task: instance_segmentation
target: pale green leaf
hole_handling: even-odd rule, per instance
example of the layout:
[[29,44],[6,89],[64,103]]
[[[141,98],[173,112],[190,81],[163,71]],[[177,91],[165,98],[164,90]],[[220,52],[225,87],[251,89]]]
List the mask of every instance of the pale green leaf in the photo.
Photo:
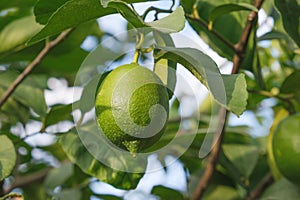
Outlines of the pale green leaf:
[[272,185],[268,188],[266,190],[263,194],[260,200],[266,200],[275,199],[273,200],[288,199],[292,200],[300,199],[300,188],[283,178],[278,181],[277,181]]
[[0,33],[0,54],[5,52],[10,51],[18,47],[23,49],[25,44],[28,39],[29,39],[34,35],[41,30],[42,26],[35,22],[35,20],[34,16],[27,16],[13,21],[6,26]]
[[63,200],[68,199],[77,200],[81,200],[82,193],[79,188],[74,188],[70,189],[64,189],[58,193],[54,195],[54,198],[52,199]]
[[169,15],[165,17],[155,21],[147,23],[146,24],[151,27],[165,33],[169,33],[178,32],[182,30],[184,28],[185,24],[185,18],[184,13],[185,15],[183,8],[180,6],[173,12]]
[[259,150],[257,146],[251,145],[231,144],[225,144],[224,143],[223,148],[224,153],[228,159],[232,162],[242,175],[244,175],[247,179],[250,176],[258,160],[259,154]]
[[161,52],[156,55],[156,58],[165,58],[170,59],[181,64],[185,67],[204,85],[205,85],[212,94],[216,101],[223,106],[237,115],[241,115],[246,108],[248,95],[246,88],[246,82],[245,78],[243,74],[229,75],[221,75],[219,69],[214,61],[208,56],[199,50],[191,48],[182,48],[164,47],[160,47]]
[[0,135],[0,181],[9,176],[11,173],[15,165],[16,159],[16,154],[14,146],[12,142],[8,137],[4,135]]

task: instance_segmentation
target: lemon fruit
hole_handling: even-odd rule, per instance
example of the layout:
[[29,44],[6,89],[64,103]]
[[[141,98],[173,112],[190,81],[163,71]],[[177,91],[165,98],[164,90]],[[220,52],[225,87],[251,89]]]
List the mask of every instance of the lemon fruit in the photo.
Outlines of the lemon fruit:
[[300,167],[300,113],[295,114],[285,118],[280,122],[275,129],[272,142],[274,158],[278,168],[282,175],[289,180],[294,183],[300,185],[300,175],[299,171]]
[[169,111],[169,101],[167,89],[157,75],[150,70],[137,64],[133,63],[120,66],[108,74],[99,87],[96,99],[96,111],[97,121],[102,133],[106,136],[107,139],[115,145],[134,154],[143,150],[151,146],[159,140],[165,129]]
[[281,178],[282,176],[277,166],[274,158],[273,147],[273,139],[274,131],[278,124],[280,122],[289,115],[288,111],[282,108],[280,108],[277,112],[274,118],[274,120],[269,132],[268,139],[267,149],[268,151],[268,163],[273,176],[275,180],[277,180]]

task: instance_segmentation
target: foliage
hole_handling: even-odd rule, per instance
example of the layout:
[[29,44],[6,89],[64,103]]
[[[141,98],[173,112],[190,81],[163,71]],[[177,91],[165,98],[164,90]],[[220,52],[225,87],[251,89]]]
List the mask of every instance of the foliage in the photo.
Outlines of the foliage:
[[[210,161],[210,154],[201,157],[201,152],[209,153],[213,145],[214,133],[223,130],[221,147],[218,151],[216,165],[208,186],[201,196],[205,199],[269,199],[273,198],[300,199],[300,191],[298,186],[284,178],[280,173],[274,160],[272,138],[278,124],[287,116],[300,112],[300,31],[299,24],[300,2],[291,0],[256,1],[218,0],[213,1],[203,0],[159,1],[135,0],[30,0],[0,1],[0,199],[89,199],[93,198],[110,199],[122,199],[141,182],[147,162],[142,158],[138,173],[117,170],[119,165],[131,169],[131,163],[126,163],[126,158],[116,152],[110,153],[103,142],[98,140],[92,123],[93,119],[87,115],[94,112],[95,92],[110,70],[103,71],[103,66],[128,62],[127,52],[123,52],[123,46],[110,47],[104,42],[111,34],[100,27],[97,19],[110,20],[106,16],[116,14],[123,17],[127,25],[127,41],[134,46],[134,61],[139,62],[153,59],[154,70],[168,88],[170,103],[170,117],[165,132],[159,141],[148,150],[155,153],[162,164],[167,166],[166,159],[170,152],[179,157],[179,161],[183,164],[186,180],[177,180],[188,183],[184,191],[164,185],[155,185],[147,195],[167,199],[186,199],[197,198],[196,194],[199,189],[199,180],[204,180]],[[197,122],[188,124],[192,134],[179,134],[185,124],[180,112],[179,98],[174,100],[174,90],[177,80],[176,74],[180,65],[204,86],[211,95],[192,114],[200,117]],[[177,46],[174,35],[181,32],[187,26],[212,49],[234,67],[233,74],[222,74],[217,61],[198,49],[188,46],[183,47]],[[82,89],[82,93],[64,97],[70,99],[74,98],[74,102],[50,104],[46,96],[52,89],[51,82],[56,78],[66,81],[68,86]],[[256,130],[229,122],[250,113],[254,116],[246,120],[261,122],[265,132],[255,137]],[[106,184],[122,190],[122,194],[99,194],[92,186],[94,182]],[[274,116],[271,128],[260,115],[261,110],[271,109]],[[87,149],[88,144],[91,149],[100,150],[107,156],[107,161],[113,168],[99,161],[93,150]],[[87,38],[91,38],[101,48],[93,50],[82,47]],[[299,134],[299,126],[296,121],[284,134]],[[263,10],[268,17],[259,26],[257,16],[259,10]],[[223,108],[228,112],[224,127],[218,111]],[[84,134],[96,139],[93,143],[82,143]],[[167,154],[155,150],[170,145]],[[30,140],[37,136],[42,143],[34,143]],[[269,31],[267,22],[274,20],[274,24]],[[145,7],[142,11],[135,9],[137,5]],[[93,58],[101,63],[89,62],[89,58]],[[300,163],[299,158],[290,158],[295,160]],[[83,131],[83,136],[76,132]],[[6,93],[10,88],[12,93]],[[35,131],[29,130],[34,126]]]

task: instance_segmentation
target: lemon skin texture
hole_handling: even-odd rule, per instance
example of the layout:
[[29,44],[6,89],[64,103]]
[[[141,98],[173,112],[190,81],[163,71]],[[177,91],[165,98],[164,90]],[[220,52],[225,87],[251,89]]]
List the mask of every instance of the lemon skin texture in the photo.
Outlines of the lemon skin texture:
[[158,76],[150,70],[137,64],[127,64],[121,66],[110,72],[100,85],[96,99],[96,111],[97,121],[101,131],[111,143],[122,149],[130,152],[134,154],[143,150],[151,146],[159,140],[165,129],[169,111],[169,99],[167,90]]
[[300,113],[298,113],[287,117],[280,122],[276,128],[274,132],[273,139],[273,152],[275,161],[279,170],[284,177],[295,184],[300,185]]

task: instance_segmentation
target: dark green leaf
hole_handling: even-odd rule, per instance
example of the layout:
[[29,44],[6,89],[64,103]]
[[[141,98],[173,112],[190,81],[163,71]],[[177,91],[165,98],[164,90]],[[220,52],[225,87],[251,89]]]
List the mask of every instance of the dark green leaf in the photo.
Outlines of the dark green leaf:
[[160,186],[154,186],[151,192],[151,194],[153,194],[160,197],[160,200],[170,200],[168,199],[177,200],[183,200],[184,198],[183,194],[182,194],[178,191],[174,190],[170,188],[159,185]]
[[67,120],[71,121],[73,119],[71,115],[72,109],[72,104],[67,104],[69,105],[60,105],[52,106],[48,114],[46,115],[44,123],[44,126],[47,127],[51,125],[55,124],[61,121]]
[[77,26],[78,24],[110,14],[115,13],[117,10],[110,8],[103,8],[98,0],[72,0],[67,2],[56,11],[50,18],[48,22],[44,28],[36,35],[32,38],[30,40],[28,43],[30,45],[46,38],[50,36],[56,35],[64,30]]
[[13,169],[15,165],[16,159],[16,154],[14,146],[10,139],[6,136],[4,135],[0,135],[0,181],[9,176]]
[[157,59],[160,58],[165,58],[170,59],[181,64],[187,68],[198,80],[208,88],[214,97],[217,102],[231,111],[237,115],[242,114],[246,107],[248,94],[247,94],[245,78],[243,74],[231,75],[221,75],[219,70],[215,62],[208,56],[200,51],[196,49],[190,48],[183,48],[161,47],[162,51],[156,55]]
[[299,105],[300,107],[300,87],[299,89],[300,81],[300,70],[295,70],[292,74],[287,77],[283,83],[280,89],[281,93],[293,95],[293,97],[297,102]]
[[145,24],[141,17],[125,2],[120,0],[111,0],[113,1],[109,1],[105,6],[106,6],[109,8],[113,8],[117,10],[127,21],[135,27],[138,28],[144,27],[145,25]]
[[276,0],[274,1],[277,8],[280,12],[281,14],[283,25],[286,31],[296,43],[298,46],[299,48],[300,46],[300,30],[299,26],[300,8],[299,1],[291,0]]
[[45,24],[47,23],[49,19],[56,10],[63,5],[68,1],[71,1],[69,0],[54,0],[50,1],[44,0],[39,0],[36,4],[34,8],[34,12],[36,19],[37,22],[41,24]]
[[[47,108],[44,96],[44,92],[39,86],[34,79],[27,77],[27,79],[17,88],[13,94],[13,97],[20,102],[25,105],[32,108],[36,113],[42,116],[44,116],[46,113]],[[0,87],[7,89],[13,81],[17,78],[18,74],[12,71],[5,71],[7,72],[0,73]]]
[[231,12],[237,11],[248,10],[258,12],[257,8],[254,6],[250,4],[244,3],[232,3],[228,4],[224,4],[216,7],[210,12],[209,18],[210,22],[212,22],[216,20],[218,18],[222,16]]
[[[77,134],[72,133],[68,133],[60,137],[59,141],[68,156],[71,161],[75,163],[86,173],[112,185],[119,188],[126,189],[131,189],[135,188],[142,175],[137,173],[133,174],[115,170],[105,165],[100,162],[90,154],[82,143],[80,139]],[[91,134],[90,132],[85,134]],[[102,144],[100,142],[99,146]],[[114,159],[118,159],[117,157]]]
[[44,182],[44,185],[48,192],[51,194],[56,187],[59,186],[63,185],[66,181],[68,179],[73,175],[73,164],[71,163],[65,163],[63,164],[57,168],[52,170],[48,173]]

